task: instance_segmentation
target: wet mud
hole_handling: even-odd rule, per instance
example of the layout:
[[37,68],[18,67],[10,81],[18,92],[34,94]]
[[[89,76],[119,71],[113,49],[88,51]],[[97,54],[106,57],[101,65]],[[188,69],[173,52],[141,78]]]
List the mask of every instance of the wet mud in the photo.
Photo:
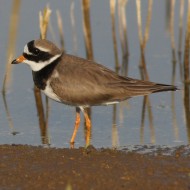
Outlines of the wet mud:
[[91,146],[87,148],[68,149],[64,148],[51,148],[37,147],[25,145],[0,145],[0,190],[21,189],[33,190],[36,189],[64,189],[69,190],[74,189],[104,189],[129,189],[137,189],[142,190],[157,189],[162,190],[170,189],[175,190],[190,189],[190,155],[188,146],[182,146],[175,149],[170,155],[166,155],[167,150],[170,152],[170,149],[156,150],[152,153],[141,153],[134,151],[103,149],[96,149]]

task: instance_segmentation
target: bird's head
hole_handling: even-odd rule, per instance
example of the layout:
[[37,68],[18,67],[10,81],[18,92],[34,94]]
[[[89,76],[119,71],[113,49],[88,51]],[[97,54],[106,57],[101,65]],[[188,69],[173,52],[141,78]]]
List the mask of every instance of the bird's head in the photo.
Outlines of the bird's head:
[[31,67],[32,71],[38,71],[42,69],[46,66],[50,64],[56,60],[62,55],[62,51],[50,41],[46,40],[38,39],[40,40],[34,40],[27,43],[24,48],[23,54],[16,59],[12,61],[12,64],[25,63],[29,65]]

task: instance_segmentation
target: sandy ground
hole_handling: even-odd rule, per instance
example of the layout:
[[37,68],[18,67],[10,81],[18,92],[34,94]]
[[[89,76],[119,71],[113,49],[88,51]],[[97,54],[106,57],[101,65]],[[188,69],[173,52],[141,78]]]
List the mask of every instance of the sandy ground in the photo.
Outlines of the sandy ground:
[[178,148],[169,156],[163,155],[162,151],[156,151],[153,155],[147,154],[141,154],[134,152],[129,152],[106,149],[96,149],[93,147],[73,149],[63,149],[36,147],[24,145],[0,145],[0,190],[25,189],[29,190],[40,189],[60,189],[64,190],[79,189],[85,190],[116,189],[116,190],[123,189],[129,189],[164,190],[168,189],[177,190],[190,190],[190,153],[186,153],[187,147],[183,146]]

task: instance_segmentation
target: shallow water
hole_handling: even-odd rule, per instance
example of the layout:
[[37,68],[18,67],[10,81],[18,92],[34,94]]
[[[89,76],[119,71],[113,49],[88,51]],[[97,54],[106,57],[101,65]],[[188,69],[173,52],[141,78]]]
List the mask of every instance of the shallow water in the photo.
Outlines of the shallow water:
[[[174,84],[178,86],[182,90],[175,92],[170,92],[154,94],[149,96],[150,102],[151,116],[146,108],[144,125],[142,125],[142,115],[143,97],[137,97],[121,103],[116,106],[101,106],[92,108],[92,121],[91,144],[96,147],[123,147],[129,145],[150,144],[174,146],[189,144],[190,140],[189,130],[190,126],[187,125],[184,108],[183,82],[180,78],[179,59],[176,48],[176,72]],[[31,70],[25,65],[14,65],[11,72],[12,76],[11,82],[7,85],[6,98],[9,114],[8,116],[4,105],[3,96],[0,97],[0,144],[23,144],[36,145],[49,144],[54,147],[69,147],[69,141],[72,133],[75,116],[75,108],[70,107],[51,101],[48,125],[46,132],[46,142],[40,129],[33,90],[33,84]],[[156,82],[170,84],[172,83],[172,71],[173,63],[170,34],[167,28],[166,23],[167,18],[165,12],[167,1],[154,1],[152,9],[152,17],[149,40],[148,40],[145,52],[146,64],[150,80]],[[94,56],[95,60],[112,69],[115,68],[110,14],[109,9],[109,1],[99,1],[91,1],[91,19],[92,37]],[[38,16],[38,12],[45,7],[47,1],[42,1],[34,4],[32,1],[27,0],[21,2],[18,27],[18,34],[16,37],[16,51],[14,57],[16,57],[22,53],[24,45],[29,41],[39,37]],[[128,76],[135,78],[141,78],[139,69],[140,53],[136,15],[136,6],[135,1],[129,1],[126,8],[129,52],[129,65]],[[59,46],[59,42],[56,14],[56,9],[60,9],[63,21],[63,27],[65,44],[65,48],[68,53],[74,54],[71,28],[70,11],[70,1],[63,1],[61,2],[57,0],[50,4],[52,11],[51,22],[54,32],[55,40]],[[9,35],[9,21],[12,4],[15,1],[4,1],[4,6],[0,6],[0,15],[1,29],[0,38],[1,42],[0,51],[1,60],[0,69],[0,78],[3,82],[7,59],[7,52]],[[76,54],[81,57],[86,57],[83,34],[81,5],[79,1],[75,1],[75,7],[76,26],[77,40],[77,50]],[[179,5],[178,0],[175,5],[174,24],[174,36],[176,47],[178,43]],[[85,146],[84,122],[82,120],[76,139],[75,147]],[[120,65],[122,61],[122,52],[119,37],[117,14],[116,15],[116,30],[119,61]],[[142,1],[142,21],[144,30],[148,1]],[[184,47],[186,16],[187,12],[185,7],[183,22],[184,25],[182,47]],[[54,40],[50,32],[48,34],[48,40]],[[45,103],[44,94],[43,99]]]

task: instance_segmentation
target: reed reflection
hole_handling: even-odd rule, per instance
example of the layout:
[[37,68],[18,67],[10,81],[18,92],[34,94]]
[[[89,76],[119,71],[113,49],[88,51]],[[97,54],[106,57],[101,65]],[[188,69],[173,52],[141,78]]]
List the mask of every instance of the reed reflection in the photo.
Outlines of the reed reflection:
[[[172,65],[172,73],[171,78],[172,76],[171,83],[174,84],[175,84],[176,78],[176,71],[177,65],[176,52],[175,37],[174,32],[175,34],[174,28],[175,19],[174,21],[175,6],[175,0],[172,0],[170,3],[170,12],[169,16],[168,14],[166,15],[170,17],[169,19],[165,19],[169,21],[169,30],[171,45],[172,59],[171,57]],[[179,131],[176,118],[176,114],[175,97],[175,93],[172,93],[171,91],[171,101],[172,119],[172,124],[174,135],[175,140],[178,141],[179,141]],[[181,71],[180,59],[179,60],[179,67]],[[180,75],[182,74],[180,70]],[[181,43],[179,40],[179,44]],[[181,22],[181,21],[182,20],[178,21]],[[179,26],[181,25],[180,23]],[[180,37],[182,37],[181,35]]]
[[8,106],[6,97],[6,93],[3,92],[2,94],[3,100],[4,105],[7,119],[10,131],[10,132],[12,135],[16,135],[20,133],[21,132],[16,131],[14,128],[12,117],[10,113],[9,107]]
[[[119,73],[119,69],[120,69],[118,57],[117,43],[116,32],[115,17],[116,1],[117,0],[110,0],[110,12],[111,22],[112,26],[111,24],[112,35],[113,47],[114,52],[115,68],[115,72],[118,73]],[[117,105],[113,105],[113,109],[112,122],[112,147],[118,147],[119,143],[118,136],[118,126],[116,125],[117,111]]]

